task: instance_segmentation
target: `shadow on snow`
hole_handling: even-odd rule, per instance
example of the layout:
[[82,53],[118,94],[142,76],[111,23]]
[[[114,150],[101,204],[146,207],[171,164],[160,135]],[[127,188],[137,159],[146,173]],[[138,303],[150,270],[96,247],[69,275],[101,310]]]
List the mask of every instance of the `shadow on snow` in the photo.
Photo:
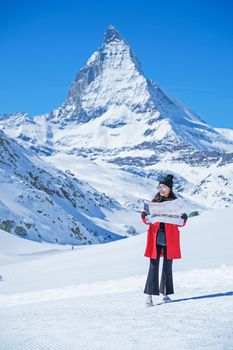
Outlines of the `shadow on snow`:
[[[171,301],[173,303],[178,302],[191,300],[195,300],[211,298],[222,297],[229,296],[233,296],[233,291],[228,291],[230,292],[220,293],[212,294],[197,296],[186,298],[175,299]],[[163,303],[159,303],[159,305],[161,304],[165,304]]]

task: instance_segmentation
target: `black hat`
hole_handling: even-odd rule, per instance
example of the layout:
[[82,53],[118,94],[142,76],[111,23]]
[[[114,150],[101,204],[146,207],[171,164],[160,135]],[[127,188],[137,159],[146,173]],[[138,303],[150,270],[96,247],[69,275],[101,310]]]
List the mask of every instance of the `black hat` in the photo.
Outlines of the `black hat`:
[[167,186],[172,190],[173,184],[173,175],[169,174],[167,176],[162,179],[159,183],[159,184],[163,184]]

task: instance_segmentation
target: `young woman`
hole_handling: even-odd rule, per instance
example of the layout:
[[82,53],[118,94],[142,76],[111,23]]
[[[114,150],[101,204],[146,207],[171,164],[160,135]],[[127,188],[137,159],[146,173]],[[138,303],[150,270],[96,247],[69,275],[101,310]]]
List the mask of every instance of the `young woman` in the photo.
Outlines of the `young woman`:
[[[156,222],[153,224],[149,224],[147,235],[147,243],[145,253],[144,255],[150,259],[150,265],[144,292],[147,296],[146,302],[146,306],[153,306],[153,302],[152,295],[156,295],[163,294],[163,302],[171,302],[169,295],[174,293],[172,267],[173,259],[181,259],[180,242],[180,235],[178,225],[174,224]],[[176,197],[172,190],[173,186],[173,175],[168,175],[159,182],[158,192],[152,200],[152,202],[160,202],[174,200]],[[164,256],[161,280],[159,286],[159,264],[160,256]],[[147,223],[146,218],[147,214],[144,210],[141,214],[142,219],[145,224]],[[183,227],[187,220],[187,214],[182,214],[181,218],[184,220]]]

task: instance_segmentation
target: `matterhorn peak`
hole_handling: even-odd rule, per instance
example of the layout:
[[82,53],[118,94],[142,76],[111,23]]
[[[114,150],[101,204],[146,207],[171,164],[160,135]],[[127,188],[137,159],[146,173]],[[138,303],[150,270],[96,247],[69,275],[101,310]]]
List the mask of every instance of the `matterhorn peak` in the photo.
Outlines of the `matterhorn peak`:
[[104,42],[107,43],[114,41],[118,41],[123,40],[119,33],[114,27],[115,26],[110,25],[107,29],[104,35]]
[[[118,145],[125,146],[126,142],[121,136],[121,131],[130,130],[135,123],[137,131],[135,139],[126,137],[127,144],[133,147],[140,142],[149,145],[154,149],[153,142],[162,142],[164,138],[169,145],[179,139],[183,147],[190,146],[194,149],[202,150],[207,148],[216,149],[223,147],[227,150],[231,147],[228,140],[222,139],[221,135],[209,126],[183,104],[167,94],[152,80],[146,79],[140,66],[130,47],[111,24],[105,32],[105,40],[101,48],[93,53],[84,67],[80,70],[71,86],[67,99],[62,106],[51,112],[48,119],[59,124],[61,128],[70,127],[72,123],[79,125],[89,123],[96,123],[95,128],[98,123],[108,145],[114,148]],[[212,147],[215,139],[217,144],[221,143],[221,147]],[[90,142],[84,141],[83,148]],[[101,140],[97,146],[102,147]],[[117,129],[113,133],[112,129]]]

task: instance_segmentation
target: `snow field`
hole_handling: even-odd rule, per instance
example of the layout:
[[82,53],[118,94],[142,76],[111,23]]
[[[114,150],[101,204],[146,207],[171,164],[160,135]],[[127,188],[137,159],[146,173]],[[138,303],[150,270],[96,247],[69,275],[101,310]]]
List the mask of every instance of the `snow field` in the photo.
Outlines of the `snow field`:
[[[146,275],[112,281],[98,282],[79,286],[79,288],[55,289],[52,294],[48,291],[34,292],[15,295],[5,301],[9,306],[0,307],[0,330],[1,336],[0,345],[2,350],[61,349],[120,349],[172,349],[205,349],[210,350],[231,349],[233,320],[233,293],[228,295],[233,283],[233,267],[222,267],[210,269],[176,272],[174,276],[176,288],[176,295],[173,299],[187,298],[188,300],[168,304],[156,305],[150,309],[144,306],[145,297],[142,291]],[[155,303],[159,303],[162,297],[154,297]],[[188,299],[196,296],[198,299]],[[216,295],[221,291],[222,295]]]
[[122,240],[100,245],[71,249],[71,246],[54,246],[50,244],[27,241],[0,231],[0,250],[1,254],[0,269],[3,279],[0,283],[0,350],[7,350],[85,350],[119,350],[145,350],[149,349],[174,350],[231,350],[233,342],[233,265],[231,223],[232,208],[208,211],[189,220],[188,225],[181,230],[183,260],[174,261],[174,281],[175,293],[172,297],[175,301],[166,305],[161,303],[161,296],[154,297],[154,306],[150,308],[145,307],[145,296],[143,292],[149,260],[143,257],[146,238],[145,233]]

